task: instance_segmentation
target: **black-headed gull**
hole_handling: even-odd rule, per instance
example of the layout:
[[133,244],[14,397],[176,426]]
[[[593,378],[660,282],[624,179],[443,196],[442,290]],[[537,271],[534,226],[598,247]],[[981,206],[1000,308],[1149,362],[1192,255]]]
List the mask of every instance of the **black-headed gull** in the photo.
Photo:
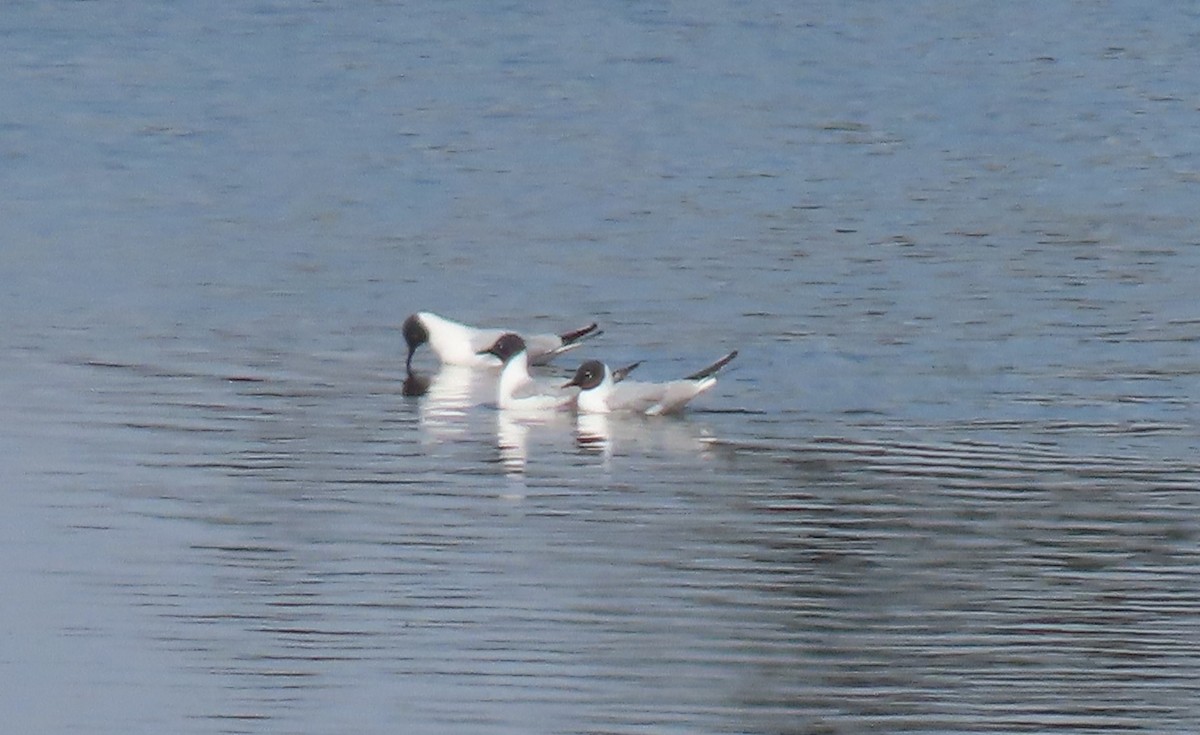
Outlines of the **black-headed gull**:
[[529,373],[528,347],[522,337],[514,333],[504,333],[489,347],[479,352],[499,358],[503,364],[497,387],[497,404],[501,410],[550,411],[570,407],[575,399],[574,392],[553,385],[536,382]]
[[578,369],[572,379],[563,385],[564,389],[575,385],[581,389],[577,399],[578,410],[582,413],[634,412],[652,416],[680,412],[689,401],[716,384],[716,373],[736,357],[738,351],[733,351],[711,365],[682,379],[659,383],[643,382],[628,380],[617,382],[612,371],[602,362],[595,360],[585,362]]
[[[476,328],[445,318],[431,312],[418,312],[408,317],[403,324],[403,335],[408,348],[406,367],[411,375],[413,355],[422,344],[429,343],[442,363],[472,367],[494,367],[501,364],[486,351],[508,330]],[[536,334],[523,337],[528,351],[530,364],[545,364],[561,354],[577,347],[584,338],[598,334],[598,324],[592,323],[579,329],[557,334]]]

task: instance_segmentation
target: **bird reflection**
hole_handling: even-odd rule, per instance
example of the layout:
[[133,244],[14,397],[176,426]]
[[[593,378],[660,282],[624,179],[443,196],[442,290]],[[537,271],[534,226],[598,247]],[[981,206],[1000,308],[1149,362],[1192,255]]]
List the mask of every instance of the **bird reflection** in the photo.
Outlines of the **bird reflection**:
[[607,458],[611,456],[612,444],[611,427],[608,415],[602,414],[579,414],[576,419],[576,443],[580,450],[586,453],[602,455]]
[[402,395],[406,397],[419,397],[423,396],[427,393],[431,383],[431,377],[419,373],[409,372],[404,380],[402,388]]
[[687,417],[661,417],[649,418],[639,415],[611,414],[581,414],[576,415],[575,440],[577,448],[583,453],[603,456],[606,460],[612,457],[617,447],[649,447],[672,452],[682,452],[706,454],[712,447],[714,439],[708,427]]
[[416,394],[422,396],[419,412],[420,425],[433,440],[442,440],[460,436],[468,431],[467,418],[471,408],[487,400],[483,398],[485,390],[490,394],[495,380],[488,375],[461,366],[444,366],[430,378],[411,373],[405,381],[406,392],[411,382],[414,389],[424,388],[423,392]]
[[497,445],[502,466],[506,475],[513,477],[523,477],[528,459],[528,442],[529,426],[527,422],[515,419],[501,410],[497,415]]
[[503,411],[497,411],[496,440],[501,464],[506,475],[512,478],[523,478],[530,455],[531,434],[543,443],[542,450],[549,450],[545,445],[547,439],[553,441],[567,433],[571,415],[563,412],[518,413]]

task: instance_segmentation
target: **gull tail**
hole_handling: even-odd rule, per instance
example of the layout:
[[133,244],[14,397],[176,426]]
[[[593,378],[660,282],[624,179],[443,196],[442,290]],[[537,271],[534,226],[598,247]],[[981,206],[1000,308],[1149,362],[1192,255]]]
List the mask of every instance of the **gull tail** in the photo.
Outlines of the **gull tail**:
[[735,358],[737,357],[738,351],[734,350],[711,365],[701,370],[686,377],[685,380],[699,381],[714,375]]
[[559,334],[564,346],[577,343],[586,338],[596,336],[601,333],[596,322],[594,322],[584,327],[576,330],[566,332]]

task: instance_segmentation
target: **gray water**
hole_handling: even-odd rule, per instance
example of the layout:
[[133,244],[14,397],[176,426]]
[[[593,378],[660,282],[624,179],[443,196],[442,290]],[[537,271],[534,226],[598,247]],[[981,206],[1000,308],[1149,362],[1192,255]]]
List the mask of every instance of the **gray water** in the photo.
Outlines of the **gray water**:
[[[960,3],[883,3],[8,3],[0,17],[0,485],[1,710],[7,731],[50,733],[539,733],[1194,732],[1200,729],[1200,430],[1197,423],[1200,154],[1200,15],[1189,3]],[[403,397],[401,320],[421,308],[481,324],[556,331],[599,320],[606,333],[546,373],[563,376],[586,356],[642,364],[643,379],[686,375],[732,348],[742,353],[716,386],[678,420],[518,420],[494,410],[491,377],[439,371],[427,352],[417,362],[436,382],[423,399]]]

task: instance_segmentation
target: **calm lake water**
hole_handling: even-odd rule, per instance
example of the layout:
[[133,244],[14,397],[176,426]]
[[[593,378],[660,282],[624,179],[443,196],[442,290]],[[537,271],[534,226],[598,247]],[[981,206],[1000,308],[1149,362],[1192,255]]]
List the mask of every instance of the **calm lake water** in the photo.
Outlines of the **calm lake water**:
[[[8,3],[0,20],[0,493],[1,714],[12,733],[525,733],[1194,732],[1200,730],[1200,307],[1195,295],[1200,264],[1200,11],[1186,3],[883,3]],[[518,420],[494,410],[493,376],[439,371],[427,351],[418,362],[435,380],[427,397],[404,398],[401,320],[420,308],[481,324],[559,331],[599,320],[606,333],[545,373],[564,376],[585,357],[644,362],[639,378],[677,378],[736,348],[742,355],[681,419]]]

